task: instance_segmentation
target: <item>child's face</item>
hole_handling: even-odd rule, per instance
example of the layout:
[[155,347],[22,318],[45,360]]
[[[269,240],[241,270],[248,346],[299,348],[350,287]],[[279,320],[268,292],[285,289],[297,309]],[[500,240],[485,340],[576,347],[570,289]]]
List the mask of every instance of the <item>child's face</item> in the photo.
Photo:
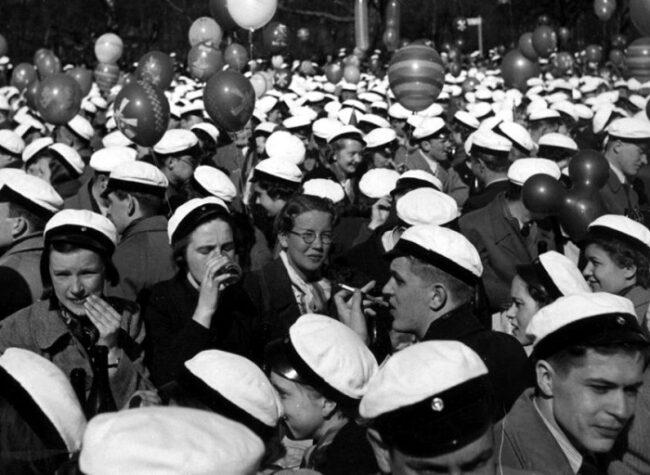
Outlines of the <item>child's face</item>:
[[285,424],[291,433],[292,437],[299,440],[313,438],[318,429],[321,427],[324,421],[323,416],[323,405],[324,399],[317,396],[306,387],[283,377],[272,371],[269,379],[279,394],[283,405],[284,413],[284,420]]

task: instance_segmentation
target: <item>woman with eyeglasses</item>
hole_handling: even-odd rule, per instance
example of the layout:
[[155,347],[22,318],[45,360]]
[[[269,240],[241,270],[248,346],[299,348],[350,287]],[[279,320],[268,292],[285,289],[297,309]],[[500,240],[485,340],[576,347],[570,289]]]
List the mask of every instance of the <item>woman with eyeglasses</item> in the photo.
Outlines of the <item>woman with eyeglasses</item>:
[[148,342],[147,364],[150,370],[152,381],[159,387],[175,379],[187,361],[203,350],[218,349],[252,357],[252,332],[255,310],[240,285],[241,272],[237,257],[241,250],[241,239],[226,204],[216,196],[189,200],[177,209],[169,220],[168,233],[178,271],[172,279],[160,282],[152,287],[148,296],[143,298],[144,316]]
[[244,286],[251,300],[256,306],[261,319],[256,336],[257,340],[255,347],[262,350],[269,341],[283,336],[300,315],[311,313],[327,314],[333,287],[324,274],[324,267],[327,262],[332,242],[332,230],[335,219],[334,206],[330,200],[308,195],[297,195],[287,202],[276,218],[275,226],[281,248],[280,256],[262,268],[247,275],[244,280]]

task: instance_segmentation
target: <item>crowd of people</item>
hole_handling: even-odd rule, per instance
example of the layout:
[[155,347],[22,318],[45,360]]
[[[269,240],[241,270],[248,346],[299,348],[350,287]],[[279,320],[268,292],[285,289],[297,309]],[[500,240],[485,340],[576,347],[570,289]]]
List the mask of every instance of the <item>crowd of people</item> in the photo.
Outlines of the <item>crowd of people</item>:
[[[483,61],[446,76],[444,86],[432,106],[415,114],[397,103],[384,73],[364,71],[359,82],[330,83],[324,74],[305,75],[296,66],[291,83],[260,96],[246,128],[234,133],[219,129],[204,110],[203,85],[178,70],[167,94],[171,112],[167,133],[151,148],[139,146],[119,129],[113,101],[121,86],[105,94],[94,84],[76,117],[60,127],[46,123],[15,86],[0,87],[0,472],[4,474],[124,473],[245,474],[263,473],[396,474],[424,473],[650,474],[650,395],[648,363],[650,287],[650,231],[646,226],[650,121],[646,115],[647,84],[615,77],[542,75],[529,80],[524,91],[506,87],[497,67]],[[601,209],[578,237],[561,226],[556,212],[541,210],[523,198],[526,181],[542,175],[569,187],[571,158],[584,149],[593,149],[609,164],[607,183],[591,197]],[[108,386],[117,411],[93,413],[82,403],[100,376],[93,355],[97,346],[107,349]],[[82,369],[81,387],[71,376]]]

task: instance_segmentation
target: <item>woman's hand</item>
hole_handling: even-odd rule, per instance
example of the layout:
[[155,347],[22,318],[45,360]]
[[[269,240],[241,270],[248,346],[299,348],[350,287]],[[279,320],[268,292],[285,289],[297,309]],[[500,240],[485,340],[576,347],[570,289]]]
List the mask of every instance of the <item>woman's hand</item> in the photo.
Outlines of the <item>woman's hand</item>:
[[223,271],[225,267],[235,265],[228,257],[221,255],[216,255],[208,259],[199,290],[199,300],[193,318],[197,322],[207,328],[210,328],[212,317],[217,310],[220,293],[223,287],[224,282],[232,278],[232,273]]
[[117,347],[117,335],[121,325],[122,315],[116,311],[113,307],[100,297],[96,295],[91,295],[84,301],[84,307],[87,316],[99,332],[99,338],[96,344],[106,346],[109,350]]

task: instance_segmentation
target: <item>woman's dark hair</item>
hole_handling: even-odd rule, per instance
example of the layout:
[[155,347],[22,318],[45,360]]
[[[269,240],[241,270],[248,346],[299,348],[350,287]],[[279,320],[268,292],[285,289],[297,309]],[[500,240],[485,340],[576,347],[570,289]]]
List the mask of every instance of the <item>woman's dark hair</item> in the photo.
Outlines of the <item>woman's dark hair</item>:
[[186,250],[191,240],[194,230],[203,224],[217,220],[224,222],[231,228],[235,245],[235,249],[238,257],[243,250],[241,245],[247,242],[243,235],[244,234],[241,227],[237,225],[233,217],[225,213],[222,214],[214,215],[208,219],[199,222],[199,224],[182,238],[172,244],[172,258],[180,272],[187,272]]
[[52,250],[65,254],[74,252],[81,249],[90,250],[98,254],[104,263],[105,271],[105,280],[112,286],[119,284],[119,274],[110,257],[101,253],[94,249],[90,249],[77,244],[66,242],[54,242],[46,245],[42,254],[40,264],[40,270],[41,278],[44,288],[44,296],[48,297],[52,295],[52,283],[49,271],[49,258]]
[[555,299],[542,282],[537,271],[536,270],[534,265],[521,265],[516,268],[517,275],[523,280],[526,285],[529,294],[533,300],[537,303],[540,308],[552,303]]
[[13,405],[8,402],[4,397],[0,395],[0,472],[4,475],[48,475],[54,473],[68,458],[68,451],[58,450],[48,445],[36,432]]
[[299,184],[291,185],[287,183],[278,181],[262,179],[259,179],[254,182],[262,189],[265,190],[270,198],[274,200],[283,199],[281,200],[287,201],[298,192],[300,188]]
[[277,235],[289,233],[293,228],[295,224],[295,218],[304,213],[311,211],[320,211],[331,215],[333,222],[336,217],[336,213],[334,205],[331,200],[309,195],[296,195],[287,202],[276,217],[275,226]]
[[623,268],[636,267],[636,284],[645,289],[650,288],[650,258],[645,254],[633,248],[625,242],[614,237],[602,237],[587,233],[584,243],[583,249],[590,244],[594,244],[602,248],[609,256],[619,268]]

